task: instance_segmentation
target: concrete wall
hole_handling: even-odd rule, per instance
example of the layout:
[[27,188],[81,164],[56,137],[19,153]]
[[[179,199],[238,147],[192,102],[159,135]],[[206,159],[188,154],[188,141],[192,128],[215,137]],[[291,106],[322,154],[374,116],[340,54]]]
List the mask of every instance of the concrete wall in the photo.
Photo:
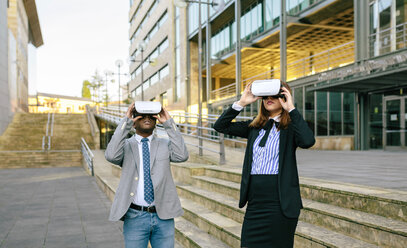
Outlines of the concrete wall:
[[0,136],[7,127],[12,117],[9,94],[8,77],[8,36],[7,13],[7,1],[0,1]]

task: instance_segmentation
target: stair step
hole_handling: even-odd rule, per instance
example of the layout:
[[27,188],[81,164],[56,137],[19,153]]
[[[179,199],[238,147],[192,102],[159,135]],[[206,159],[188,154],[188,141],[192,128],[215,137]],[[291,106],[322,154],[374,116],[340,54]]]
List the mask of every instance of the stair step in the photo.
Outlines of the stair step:
[[181,198],[181,205],[185,212],[183,217],[197,226],[204,231],[207,232],[228,245],[234,247],[240,247],[240,242],[241,224],[233,220],[223,216],[218,213],[212,211],[199,204],[185,198]]
[[205,175],[210,177],[215,178],[226,180],[240,184],[241,180],[241,168],[229,168],[225,167],[219,168],[219,166],[213,166],[209,167],[208,165],[205,170]]
[[187,248],[228,248],[229,246],[214,237],[206,232],[200,229],[196,226],[182,217],[175,218],[175,239],[182,245]]
[[332,231],[324,228],[300,221],[299,220],[296,230],[296,237],[294,247],[314,247],[315,245],[310,243],[310,240],[318,244],[323,247],[332,247],[361,248],[359,247],[368,248],[377,248],[378,246],[373,245],[357,239],[341,234]]
[[[354,238],[381,245],[393,247],[407,247],[405,241],[407,236],[406,231],[407,228],[406,223],[359,211],[348,209],[304,199],[304,208],[301,213],[300,220],[327,228],[342,235],[348,235]],[[238,208],[238,202],[234,198],[224,194],[213,192],[207,189],[203,189],[196,186],[178,184],[177,187],[180,196],[203,205],[207,209],[218,213],[242,224],[244,214],[244,210]],[[210,180],[215,181],[220,182],[217,180]]]
[[300,177],[301,193],[302,198],[308,199],[337,206],[361,211],[402,221],[407,222],[407,191],[402,191],[351,184],[322,180],[323,179],[306,178]]
[[182,197],[196,202],[215,212],[217,212],[242,224],[244,215],[245,208],[242,209],[238,208],[238,202],[235,198],[219,193],[206,190],[190,185],[183,185],[177,184],[178,194]]
[[[311,178],[300,177],[300,185],[301,195],[303,199],[311,199],[316,201],[351,209],[353,209],[401,221],[407,222],[407,192],[388,189],[376,188],[368,186],[356,185]],[[232,181],[239,184],[241,179],[238,176],[238,169],[234,168],[209,166],[203,165],[199,168],[196,164],[192,169],[187,162],[186,165],[182,164],[172,164],[172,169],[174,177],[178,181],[194,185],[198,185],[198,181],[201,186],[206,188],[215,187],[213,184],[217,184],[218,189],[217,192],[223,193],[221,189],[232,185],[225,184],[220,181],[208,180],[204,177],[202,177],[198,180],[192,178],[194,171],[201,171],[198,176],[214,177],[222,180],[227,179],[230,175]],[[236,190],[234,194],[238,200],[239,187],[235,185]]]
[[[216,237],[233,247],[240,247],[240,238],[241,224],[231,220],[221,215],[208,210],[203,206],[194,202],[181,198],[181,202],[185,212],[184,217],[212,235],[217,235]],[[301,221],[299,221],[297,227],[295,237],[295,247],[312,247],[316,246],[329,247],[365,247],[369,248],[378,247],[378,246],[345,235],[325,228]]]
[[347,209],[340,207],[314,201],[303,199],[304,208],[301,214],[300,219],[309,223],[315,224],[346,235],[382,246],[397,247],[407,247],[407,223],[355,210]]
[[179,242],[175,240],[174,244],[174,248],[184,248],[184,246],[182,246]]
[[193,184],[202,188],[212,191],[225,194],[226,195],[231,196],[236,199],[239,199],[240,195],[240,184],[238,183],[225,180],[211,177],[207,176],[193,176],[193,179],[195,179]]

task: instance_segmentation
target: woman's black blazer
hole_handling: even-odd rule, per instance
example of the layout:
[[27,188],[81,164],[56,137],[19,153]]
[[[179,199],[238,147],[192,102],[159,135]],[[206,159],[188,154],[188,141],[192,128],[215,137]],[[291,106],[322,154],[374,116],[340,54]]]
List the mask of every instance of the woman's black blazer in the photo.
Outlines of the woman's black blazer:
[[[283,214],[289,218],[298,218],[302,204],[300,193],[299,182],[296,160],[296,147],[308,148],[314,145],[315,141],[314,134],[296,108],[289,113],[291,121],[287,128],[280,130],[279,159],[279,172],[278,177],[280,202]],[[247,144],[242,172],[239,207],[241,208],[245,206],[247,202],[248,190],[252,161],[253,145],[261,129],[248,127],[251,121],[231,122],[240,112],[230,107],[218,118],[214,125],[214,129],[219,132],[248,139]]]

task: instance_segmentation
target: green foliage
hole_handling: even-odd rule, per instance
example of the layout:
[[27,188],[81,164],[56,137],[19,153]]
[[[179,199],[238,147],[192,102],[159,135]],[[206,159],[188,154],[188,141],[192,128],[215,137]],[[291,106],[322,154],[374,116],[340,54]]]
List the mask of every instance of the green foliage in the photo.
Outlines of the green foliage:
[[85,80],[83,81],[82,92],[82,97],[86,98],[91,99],[91,95],[90,88],[91,83],[87,80]]
[[131,104],[132,103],[132,99],[130,98],[126,98],[128,99],[123,100],[123,103],[127,104]]

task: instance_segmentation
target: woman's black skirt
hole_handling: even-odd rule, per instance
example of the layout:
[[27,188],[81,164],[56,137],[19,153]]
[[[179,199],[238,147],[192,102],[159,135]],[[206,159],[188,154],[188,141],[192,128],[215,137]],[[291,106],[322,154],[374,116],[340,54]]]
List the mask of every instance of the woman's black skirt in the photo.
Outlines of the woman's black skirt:
[[248,196],[248,204],[245,215],[242,229],[241,242],[241,247],[245,247],[254,248],[259,247],[263,248],[276,247],[293,247],[294,235],[298,220],[298,218],[293,219],[285,217],[282,212],[279,199],[278,180],[278,175],[251,175]]

